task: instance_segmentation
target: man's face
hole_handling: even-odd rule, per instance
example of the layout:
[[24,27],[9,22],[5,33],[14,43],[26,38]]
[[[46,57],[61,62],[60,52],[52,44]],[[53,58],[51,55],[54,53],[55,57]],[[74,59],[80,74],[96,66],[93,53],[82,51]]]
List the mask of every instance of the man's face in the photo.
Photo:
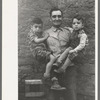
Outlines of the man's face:
[[82,21],[75,18],[74,17],[72,25],[73,29],[77,31],[83,28],[83,26]]
[[51,15],[51,20],[54,26],[59,26],[63,23],[62,22],[63,17],[61,11],[57,10],[59,11],[53,11]]

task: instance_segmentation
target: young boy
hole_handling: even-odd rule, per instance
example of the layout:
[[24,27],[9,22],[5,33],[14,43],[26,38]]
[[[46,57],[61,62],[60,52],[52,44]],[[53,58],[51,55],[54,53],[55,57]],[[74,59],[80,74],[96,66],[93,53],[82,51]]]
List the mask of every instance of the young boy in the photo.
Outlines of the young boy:
[[42,42],[46,42],[45,41],[49,36],[50,35],[45,35],[43,38],[43,28],[42,30],[43,26],[43,23],[41,19],[39,18],[34,18],[32,22],[31,29],[29,33],[28,34],[30,41],[30,46],[32,47],[30,47],[34,57],[38,60],[41,61],[46,61],[48,57],[49,61],[46,66],[46,70],[44,74],[45,79],[46,78],[49,78],[50,76],[50,71],[54,62],[56,61],[57,57],[56,57],[53,55],[52,54],[49,50],[47,50],[44,43]]
[[28,34],[29,39],[30,49],[34,57],[38,60],[43,61],[41,60],[46,60],[50,54],[51,53],[47,50],[46,49],[45,44],[43,42],[49,37],[47,36],[43,37],[42,34],[43,34],[42,30],[43,32],[42,27],[43,29],[43,23],[41,19],[39,18],[34,18],[31,23],[31,29],[29,33]]
[[83,19],[80,15],[76,15],[73,19],[72,26],[72,28],[68,27],[65,27],[70,30],[71,33],[70,46],[69,48],[65,50],[62,56],[60,56],[60,59],[59,57],[57,64],[56,62],[56,66],[60,66],[58,65],[61,64],[64,59],[67,58],[63,66],[57,70],[54,70],[58,73],[60,73],[65,71],[66,69],[72,62],[77,63],[80,58],[78,58],[83,56],[85,52],[85,48],[88,42],[88,39],[86,34],[84,30],[84,23]]

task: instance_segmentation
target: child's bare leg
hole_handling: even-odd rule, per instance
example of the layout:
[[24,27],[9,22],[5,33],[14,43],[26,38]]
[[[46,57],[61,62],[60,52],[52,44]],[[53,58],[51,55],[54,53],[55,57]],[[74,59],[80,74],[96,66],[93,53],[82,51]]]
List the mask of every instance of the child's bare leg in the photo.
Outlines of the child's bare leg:
[[65,72],[66,68],[72,63],[70,59],[69,58],[68,56],[63,65],[63,66],[56,71],[58,73]]
[[48,64],[47,62],[46,69],[46,70],[44,74],[44,77],[49,77],[50,76],[50,72],[53,64],[56,60],[58,58],[54,57],[56,56],[50,55],[50,60]]
[[54,63],[55,66],[59,66],[65,58],[67,58],[69,51],[73,49],[70,47],[66,49],[60,56],[57,60],[55,64]]
[[67,57],[70,50],[72,50],[72,48],[70,47],[66,49],[60,56],[57,61],[58,63],[62,63],[63,60]]
[[72,63],[70,59],[69,60],[69,56],[65,61],[65,62],[61,68],[64,70]]
[[62,67],[60,68],[64,70],[72,63],[73,58],[74,60],[75,58],[78,54],[76,53],[73,53],[69,54]]

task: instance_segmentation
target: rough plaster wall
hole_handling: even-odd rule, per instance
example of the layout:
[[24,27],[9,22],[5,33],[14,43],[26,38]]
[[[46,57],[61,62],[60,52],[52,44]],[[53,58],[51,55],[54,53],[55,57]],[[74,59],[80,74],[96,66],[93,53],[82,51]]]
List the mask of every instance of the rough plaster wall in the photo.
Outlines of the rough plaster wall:
[[41,75],[34,75],[33,71],[34,72],[38,72],[37,71],[35,67],[38,67],[40,73],[41,71],[42,73],[41,65],[44,69],[44,64],[40,64],[40,65],[34,60],[29,49],[29,47],[27,37],[27,33],[29,32],[30,28],[30,23],[32,19],[35,16],[41,17],[44,23],[44,30],[50,27],[51,25],[50,21],[49,20],[49,11],[53,6],[57,6],[63,10],[64,14],[64,26],[71,26],[71,18],[74,14],[78,12],[78,13],[83,14],[84,18],[85,20],[86,18],[86,25],[87,33],[89,37],[89,48],[88,46],[87,51],[86,60],[82,62],[84,62],[84,64],[80,64],[77,68],[77,90],[78,100],[94,100],[95,86],[95,47],[95,21],[94,14],[95,16],[94,9],[94,0],[19,0],[18,3],[19,8],[18,9],[18,54],[19,52],[18,56],[19,64],[18,63],[19,69],[19,83],[20,91],[23,92],[23,85],[20,83],[23,83],[23,79],[30,78],[30,77],[33,78],[41,77]]

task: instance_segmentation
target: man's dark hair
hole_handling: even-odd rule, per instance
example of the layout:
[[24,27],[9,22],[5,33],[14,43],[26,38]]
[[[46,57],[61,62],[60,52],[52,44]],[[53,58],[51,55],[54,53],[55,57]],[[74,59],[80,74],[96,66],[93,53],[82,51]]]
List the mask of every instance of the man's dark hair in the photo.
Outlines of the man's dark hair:
[[73,19],[81,20],[84,25],[84,20],[82,16],[78,14],[74,16]]
[[36,24],[43,24],[43,21],[39,18],[34,18],[31,23],[31,25]]
[[56,7],[55,7],[51,9],[49,13],[51,17],[53,11],[60,11],[63,17],[63,13],[62,10]]

